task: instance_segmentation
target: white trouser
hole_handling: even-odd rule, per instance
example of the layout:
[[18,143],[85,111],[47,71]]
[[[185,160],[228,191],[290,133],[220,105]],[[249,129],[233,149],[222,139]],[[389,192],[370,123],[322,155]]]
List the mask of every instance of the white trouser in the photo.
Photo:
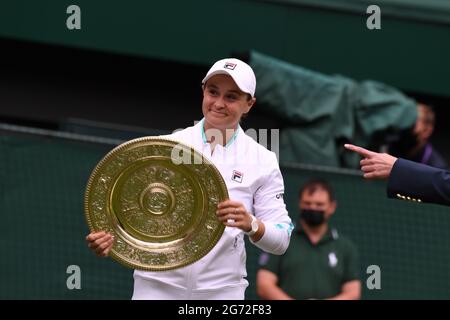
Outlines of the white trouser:
[[198,289],[188,290],[184,288],[174,286],[157,280],[141,278],[142,277],[135,277],[134,282],[134,290],[132,298],[134,300],[244,300],[246,285],[237,285],[214,289]]

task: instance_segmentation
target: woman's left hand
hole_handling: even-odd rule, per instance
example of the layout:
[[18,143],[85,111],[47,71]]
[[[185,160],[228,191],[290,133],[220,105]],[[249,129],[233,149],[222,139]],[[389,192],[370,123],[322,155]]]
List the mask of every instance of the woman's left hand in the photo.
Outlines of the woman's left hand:
[[218,209],[216,213],[219,220],[224,223],[225,226],[233,227],[237,227],[245,232],[249,232],[251,229],[251,222],[252,220],[250,214],[246,210],[242,203],[236,201],[230,200],[226,200],[218,204]]

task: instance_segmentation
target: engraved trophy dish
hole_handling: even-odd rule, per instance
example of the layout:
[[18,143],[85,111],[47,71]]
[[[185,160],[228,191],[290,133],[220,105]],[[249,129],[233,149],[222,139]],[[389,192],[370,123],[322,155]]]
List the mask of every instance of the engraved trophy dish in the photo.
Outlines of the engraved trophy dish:
[[111,257],[126,266],[136,269],[151,271],[163,271],[179,268],[195,262],[207,254],[215,245],[223,234],[224,226],[216,217],[217,204],[228,198],[227,188],[220,173],[214,165],[199,152],[187,145],[177,141],[158,137],[143,137],[126,142],[113,149],[97,164],[88,181],[84,198],[85,216],[91,232],[104,231],[112,234],[115,238],[114,244],[110,252]]

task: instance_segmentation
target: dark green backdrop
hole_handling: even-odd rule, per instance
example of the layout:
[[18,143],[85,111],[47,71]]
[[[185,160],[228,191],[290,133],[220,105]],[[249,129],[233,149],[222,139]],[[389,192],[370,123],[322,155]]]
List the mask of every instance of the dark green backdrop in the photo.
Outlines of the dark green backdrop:
[[[1,2],[0,7],[0,37],[27,40],[78,47],[199,64],[209,65],[220,57],[230,56],[231,52],[252,49],[325,73],[340,73],[356,79],[375,79],[406,90],[449,96],[450,54],[450,24],[432,22],[433,11],[448,18],[448,10],[430,11],[428,23],[404,19],[410,11],[400,8],[396,11],[403,13],[393,17],[386,0],[380,5],[382,29],[371,31],[366,28],[367,16],[364,3],[357,4],[352,12],[332,11],[333,7],[339,8],[339,4],[325,5],[331,2],[339,3],[339,0],[321,1],[311,5],[312,1],[298,1],[297,5],[285,4],[292,1],[258,1],[254,0],[142,1],[115,2],[103,0],[52,1],[48,0],[34,1],[17,0]],[[66,28],[66,8],[74,3],[81,8],[81,30],[71,31]],[[413,12],[427,12],[422,1],[421,6]],[[358,1],[340,1],[344,7]],[[72,66],[68,60],[67,69]]]

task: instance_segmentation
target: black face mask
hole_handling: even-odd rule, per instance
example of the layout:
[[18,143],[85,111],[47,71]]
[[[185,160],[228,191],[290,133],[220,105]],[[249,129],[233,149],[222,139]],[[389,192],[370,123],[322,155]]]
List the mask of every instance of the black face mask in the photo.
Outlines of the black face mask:
[[417,146],[418,142],[418,138],[411,128],[408,130],[402,130],[398,135],[396,139],[390,143],[389,148],[389,153],[394,156],[399,157],[408,157],[412,149]]
[[313,227],[318,226],[324,223],[325,221],[325,212],[320,210],[300,209],[300,219],[301,219],[309,226]]

